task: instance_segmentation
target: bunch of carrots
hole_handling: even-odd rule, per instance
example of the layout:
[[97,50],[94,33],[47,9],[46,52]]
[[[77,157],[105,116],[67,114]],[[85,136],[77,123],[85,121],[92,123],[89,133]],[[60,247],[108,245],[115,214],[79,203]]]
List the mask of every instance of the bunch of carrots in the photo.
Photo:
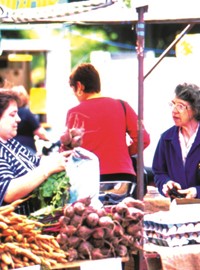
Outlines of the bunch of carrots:
[[20,215],[14,212],[15,208],[24,200],[18,200],[8,205],[0,207],[0,270],[6,270],[11,269],[20,268],[33,265],[43,265],[47,269],[51,269],[51,267],[55,266],[59,263],[66,263],[68,262],[66,258],[67,256],[66,252],[61,249],[56,239],[53,235],[46,235],[42,233],[43,223],[34,220],[28,219],[28,216]]

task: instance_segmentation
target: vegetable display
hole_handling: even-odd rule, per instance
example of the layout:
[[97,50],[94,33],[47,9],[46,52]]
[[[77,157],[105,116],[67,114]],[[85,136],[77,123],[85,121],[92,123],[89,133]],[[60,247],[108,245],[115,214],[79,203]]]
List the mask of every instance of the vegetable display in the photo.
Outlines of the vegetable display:
[[68,252],[67,261],[82,260],[89,260],[122,256],[123,257],[128,256],[132,253],[137,252],[142,246],[142,224],[144,213],[143,211],[144,207],[143,202],[136,200],[131,197],[127,197],[121,202],[116,205],[109,206],[98,209],[93,208],[90,204],[90,198],[83,198],[71,204],[68,204],[63,207],[62,212],[57,223],[56,221],[55,223],[43,228],[43,233],[52,233],[54,234],[62,250]]
[[43,234],[42,231],[44,224],[40,222],[29,219],[25,215],[20,215],[14,212],[15,208],[24,200],[18,200],[8,205],[0,207],[0,270],[6,270],[20,268],[33,265],[39,264],[49,269],[55,266],[59,263],[67,263],[67,253],[61,249],[56,239],[53,235]]
[[37,188],[34,192],[34,196],[37,196],[40,202],[40,208],[43,208],[47,206],[51,205],[55,208],[62,207],[69,200],[69,196],[70,192],[69,193],[70,185],[70,181],[65,171],[61,171],[61,172],[56,173],[48,177],[48,179]]
[[[33,193],[35,197],[36,195],[40,202],[40,208],[43,208],[47,206],[51,205],[55,208],[61,207],[69,201],[70,191],[70,180],[65,171],[63,171],[54,174],[48,177],[48,179],[43,183],[33,192]],[[60,139],[61,145],[59,151],[61,152],[69,149],[73,149],[81,145],[84,132],[84,128],[78,128],[74,127],[70,129],[66,127],[65,132],[61,135]]]

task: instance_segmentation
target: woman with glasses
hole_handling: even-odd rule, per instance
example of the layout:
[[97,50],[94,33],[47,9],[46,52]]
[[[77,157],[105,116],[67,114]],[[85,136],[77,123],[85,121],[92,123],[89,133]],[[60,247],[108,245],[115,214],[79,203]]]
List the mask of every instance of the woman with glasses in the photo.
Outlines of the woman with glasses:
[[162,134],[157,146],[154,156],[152,169],[153,169],[155,183],[161,194],[167,197],[178,196],[176,197],[196,198],[200,198],[200,130],[199,126],[200,116],[200,89],[197,85],[184,83],[185,84],[179,84],[175,89],[175,97],[169,104],[172,110],[172,115],[175,125],[170,128]]

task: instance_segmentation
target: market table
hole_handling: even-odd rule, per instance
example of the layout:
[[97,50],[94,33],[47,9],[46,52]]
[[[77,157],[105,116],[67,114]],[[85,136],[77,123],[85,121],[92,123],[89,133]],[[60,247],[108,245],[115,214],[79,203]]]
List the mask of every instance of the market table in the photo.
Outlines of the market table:
[[[144,255],[146,259],[149,269],[149,270],[196,270],[200,269],[200,245],[198,244],[181,246],[179,247],[171,247],[159,246],[152,244],[145,244],[144,247]],[[154,259],[154,265],[154,269],[153,268],[148,262],[149,258],[153,261],[152,259]],[[159,264],[159,258],[160,259],[160,263],[162,264]]]

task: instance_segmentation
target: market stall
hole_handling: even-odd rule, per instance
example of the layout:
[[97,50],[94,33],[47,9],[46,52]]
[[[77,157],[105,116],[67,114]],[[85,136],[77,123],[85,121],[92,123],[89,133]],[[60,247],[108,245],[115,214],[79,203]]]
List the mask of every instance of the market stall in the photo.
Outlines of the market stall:
[[[8,25],[23,26],[38,24],[57,24],[55,23],[66,24],[113,24],[124,23],[132,25],[136,24],[137,38],[136,47],[137,45],[138,65],[138,123],[138,136],[139,134],[137,171],[138,175],[138,198],[142,199],[143,195],[143,184],[144,180],[143,169],[143,151],[142,142],[143,132],[142,132],[144,96],[144,81],[166,55],[177,43],[195,24],[200,22],[198,11],[200,6],[199,2],[194,0],[188,2],[184,2],[180,0],[176,1],[166,1],[162,2],[158,0],[150,1],[132,1],[130,7],[127,6],[124,1],[107,1],[103,0],[95,1],[90,0],[68,3],[68,1],[61,1],[46,1],[45,4],[41,4],[42,0],[39,4],[26,1],[17,5],[15,1],[3,1],[0,7],[1,12],[0,17],[1,24],[5,26]],[[145,24],[149,24],[170,23],[189,24],[184,29],[180,36],[168,47],[156,61],[150,70],[144,75],[143,62],[145,46]]]
[[[144,26],[145,22],[154,23],[189,23],[194,24],[200,21],[198,12],[199,8],[199,4],[198,1],[183,2],[181,1],[166,1],[165,3],[161,3],[161,1],[153,1],[145,3],[143,2],[141,6],[139,2],[135,9],[127,10],[124,6],[119,8],[119,3],[115,3],[108,1],[109,5],[105,5],[99,9],[95,8],[89,12],[85,9],[83,13],[68,15],[68,9],[62,16],[58,13],[54,16],[56,10],[63,11],[59,6],[51,8],[41,8],[37,10],[23,8],[23,10],[12,10],[1,7],[1,22],[10,24],[45,23],[52,23],[56,22],[63,23],[111,23],[124,22],[132,24],[134,23],[138,23],[137,33],[139,38],[138,41],[139,74],[138,88],[139,96],[139,123],[142,123],[143,119],[143,83],[144,79],[143,72],[143,56],[145,31]],[[185,247],[174,247],[173,250],[165,247],[154,247],[150,249],[146,249],[146,251],[151,253],[156,252],[159,254],[163,263],[163,269],[179,269],[191,269],[191,259],[194,262],[193,258],[197,259],[196,263],[199,264],[198,259],[198,246],[194,245],[191,250],[189,246]],[[139,198],[142,199],[143,195],[143,157],[140,144],[139,146],[138,159],[139,157],[138,168]],[[179,268],[180,264],[180,259],[187,254],[190,258],[185,262],[186,266]],[[78,259],[76,263],[61,262],[61,267],[70,266],[79,266]],[[140,124],[139,127],[140,139],[142,139],[142,132]],[[14,249],[13,245],[7,245],[8,248]],[[191,29],[190,24],[184,33]],[[34,257],[36,263],[41,262]],[[179,264],[174,263],[175,258]],[[58,254],[64,254],[61,250]],[[21,250],[24,254],[27,251]],[[4,250],[6,244],[1,249]],[[52,269],[56,269],[54,264]],[[138,228],[137,232],[142,230]],[[178,3],[178,7],[174,6]],[[163,57],[167,51],[161,56]],[[44,16],[46,11],[47,16]],[[173,261],[173,264],[168,261]],[[110,16],[111,13],[114,17]]]

